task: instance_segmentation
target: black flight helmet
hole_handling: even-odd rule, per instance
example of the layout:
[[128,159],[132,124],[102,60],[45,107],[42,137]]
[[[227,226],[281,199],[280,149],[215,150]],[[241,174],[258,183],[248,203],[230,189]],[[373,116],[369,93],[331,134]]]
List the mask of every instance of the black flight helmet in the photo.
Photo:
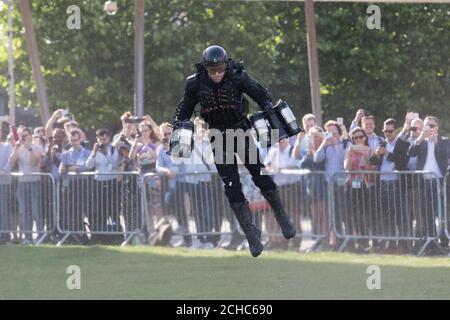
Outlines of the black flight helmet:
[[221,47],[216,45],[214,45],[205,49],[202,54],[202,63],[205,68],[211,67],[215,67],[220,66],[227,63],[227,54],[225,50]]

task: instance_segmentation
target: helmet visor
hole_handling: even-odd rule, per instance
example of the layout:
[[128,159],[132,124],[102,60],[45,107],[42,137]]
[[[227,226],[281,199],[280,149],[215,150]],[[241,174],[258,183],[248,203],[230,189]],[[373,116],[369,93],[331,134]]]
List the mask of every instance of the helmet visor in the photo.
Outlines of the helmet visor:
[[215,75],[216,73],[223,74],[225,72],[226,68],[226,64],[224,62],[223,64],[212,66],[206,66],[206,69],[209,75]]

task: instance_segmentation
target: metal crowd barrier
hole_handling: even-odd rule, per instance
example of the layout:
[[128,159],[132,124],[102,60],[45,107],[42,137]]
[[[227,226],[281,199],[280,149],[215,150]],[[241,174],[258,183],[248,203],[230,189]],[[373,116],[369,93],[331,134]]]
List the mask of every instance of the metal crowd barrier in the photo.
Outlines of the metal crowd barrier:
[[260,194],[260,190],[252,183],[250,175],[247,175],[249,182],[246,187],[252,191],[248,193],[255,195],[255,198],[260,205],[255,210],[256,216],[261,215],[264,223],[262,227],[264,233],[268,239],[267,247],[273,245],[275,249],[280,246],[289,246],[290,249],[299,250],[301,245],[302,239],[312,239],[316,241],[310,250],[314,250],[319,245],[326,245],[331,228],[329,215],[328,204],[327,182],[325,172],[304,170],[298,170],[282,169],[272,175],[272,177],[277,185],[284,207],[291,218],[297,231],[296,237],[288,243],[282,236],[281,230],[276,220],[272,210],[266,200]]
[[[238,225],[225,194],[222,180],[217,172],[194,172],[179,174],[175,177],[152,173],[145,175],[144,180],[148,209],[149,233],[153,232],[153,227],[158,219],[164,216],[171,216],[176,223],[175,234],[182,236],[186,242],[191,243],[193,236],[197,236],[201,242],[211,242],[216,246],[224,235],[243,234]],[[279,185],[280,193],[284,204],[298,231],[295,241],[299,248],[302,238],[311,238],[317,240],[326,238],[330,231],[329,214],[327,200],[327,184],[324,172],[311,172],[304,170],[282,170],[274,176],[276,180],[280,179],[284,182]],[[244,194],[249,202],[250,208],[254,216],[254,223],[264,231],[264,235],[270,240],[282,238],[281,231],[267,202],[262,196],[259,189],[255,186],[249,173],[242,172],[240,176]]]
[[58,232],[62,235],[62,239],[57,244],[62,245],[69,237],[73,237],[80,243],[115,243],[124,245],[128,243],[134,235],[141,235],[144,224],[142,211],[145,206],[145,199],[142,195],[144,189],[142,180],[138,172],[112,173],[83,172],[85,173],[70,173],[62,176],[59,182],[57,198],[57,212]]
[[349,243],[366,246],[370,239],[373,244],[396,246],[401,244],[409,247],[413,241],[421,246],[418,255],[422,254],[428,245],[433,242],[437,243],[442,231],[443,211],[441,193],[441,182],[436,175],[426,172],[404,172],[386,173],[370,171],[354,171],[352,172],[339,172],[334,174],[330,182],[330,194],[332,225],[337,238],[343,240],[340,250],[344,249]]
[[444,204],[444,214],[443,223],[445,232],[445,236],[450,240],[450,227],[449,223],[450,213],[450,173],[449,171],[444,178],[444,188],[443,192]]
[[50,233],[54,231],[56,227],[55,214],[55,197],[56,185],[52,176],[47,173],[33,173],[29,174],[17,173],[9,173],[11,174],[0,175],[0,241],[5,243],[13,241],[30,244],[41,244]]
[[171,217],[174,227],[174,234],[181,236],[188,243],[192,243],[192,237],[196,236],[202,243],[212,243],[216,246],[220,241],[222,235],[231,233],[236,228],[237,224],[232,214],[224,193],[222,180],[216,172],[193,172],[180,174],[173,178],[163,174],[151,173],[144,175],[145,192],[147,201],[147,226],[149,234],[153,232],[157,221],[163,217]]
[[[99,240],[107,236],[116,236],[115,241],[123,245],[129,242],[133,236],[153,232],[160,217],[172,217],[176,233],[189,242],[195,235],[202,243],[211,242],[216,245],[224,236],[242,233],[226,198],[222,181],[217,172],[197,172],[182,174],[172,177],[155,173],[149,173],[142,177],[136,172],[126,173],[88,173],[63,175],[57,183],[49,173],[39,173],[26,175],[15,173],[0,176],[0,241],[19,239],[40,244],[51,234],[59,233],[61,239],[57,245],[65,243],[69,237],[73,237],[79,242]],[[301,170],[282,170],[273,176],[279,188],[285,208],[292,218],[298,232],[292,241],[296,247],[304,237],[319,240],[328,239],[331,230],[342,243],[339,249],[343,250],[349,244],[365,245],[370,241],[374,244],[420,243],[419,256],[433,242],[437,242],[442,235],[450,239],[449,215],[450,209],[450,172],[442,181],[433,174],[426,172],[402,172],[386,173],[370,171],[337,172],[327,184],[324,172],[312,172]],[[249,201],[255,224],[264,231],[264,235],[269,241],[281,239],[281,232],[267,202],[261,195],[248,173],[242,171],[241,178],[244,193]]]

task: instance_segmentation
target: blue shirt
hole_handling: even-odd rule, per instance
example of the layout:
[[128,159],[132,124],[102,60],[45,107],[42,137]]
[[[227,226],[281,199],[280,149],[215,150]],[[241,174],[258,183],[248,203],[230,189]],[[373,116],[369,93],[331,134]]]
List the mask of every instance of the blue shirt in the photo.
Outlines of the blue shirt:
[[[327,180],[329,182],[334,173],[344,171],[345,150],[343,141],[341,141],[336,145],[328,145],[324,147],[322,146],[319,148],[314,156],[314,162],[319,163],[325,160],[325,169]],[[346,148],[349,144],[351,143],[347,143]]]
[[[9,160],[9,159],[13,151],[13,150],[12,146],[8,143],[0,143],[0,170],[5,172],[10,174],[11,168]],[[12,180],[10,179],[13,179],[9,176],[0,176],[0,185],[5,184],[10,184]]]
[[9,159],[11,155],[13,150],[12,146],[8,143],[0,143],[0,170],[7,172],[10,172],[11,170],[10,166]]
[[160,145],[157,149],[157,153],[156,168],[157,172],[163,172],[162,168],[167,168],[177,173],[175,181],[184,182],[186,177],[182,174],[186,172],[185,164],[181,162],[181,160],[179,164],[177,164],[172,161],[171,156],[167,154],[168,150],[164,149],[163,145]]
[[88,170],[85,164],[91,152],[83,147],[82,147],[77,151],[72,148],[67,151],[63,152],[61,156],[61,162],[67,167],[73,166],[75,165],[79,167],[81,172],[83,171],[87,171]]

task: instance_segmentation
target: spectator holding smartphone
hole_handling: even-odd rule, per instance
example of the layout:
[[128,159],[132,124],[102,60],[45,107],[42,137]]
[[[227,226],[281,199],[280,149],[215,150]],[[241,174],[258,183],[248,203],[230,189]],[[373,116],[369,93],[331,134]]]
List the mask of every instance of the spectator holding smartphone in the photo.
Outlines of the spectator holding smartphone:
[[[108,231],[108,220],[111,215],[113,223],[117,223],[120,209],[120,193],[119,184],[117,180],[118,176],[112,173],[119,173],[120,158],[119,151],[110,144],[111,138],[109,130],[105,129],[99,129],[96,133],[97,141],[94,145],[91,153],[85,163],[86,168],[90,170],[94,169],[98,173],[95,177],[94,189],[92,202],[94,207],[89,216],[89,228],[91,231],[102,232]],[[91,242],[95,242],[105,237],[97,236],[91,238]]]
[[[350,234],[363,235],[365,236],[369,234],[369,226],[371,207],[369,193],[370,188],[373,184],[372,176],[367,174],[351,174],[347,176],[346,183],[347,207],[351,210],[346,210],[344,220],[346,228]],[[357,127],[351,131],[352,144],[347,149],[344,162],[345,171],[365,171],[373,169],[369,159],[373,156],[374,152],[370,147],[368,143],[368,136],[362,128]],[[354,249],[363,250],[368,249],[368,240],[362,240],[357,243],[358,247]]]
[[[421,202],[422,219],[421,221],[424,229],[420,231],[422,236],[435,236],[435,218],[438,214],[436,207],[431,204],[438,203],[437,198],[439,196],[437,186],[438,182],[442,185],[443,180],[448,164],[448,160],[450,156],[450,142],[446,137],[442,137],[439,133],[439,119],[434,116],[427,116],[424,120],[424,127],[418,138],[410,148],[409,153],[412,156],[417,156],[417,170],[433,172],[433,176],[429,175],[424,175],[424,189],[426,191],[421,193],[422,197]],[[442,237],[442,242],[444,246],[448,246],[448,240]]]
[[[380,229],[375,231],[376,234],[383,234],[385,236],[396,236],[396,226],[401,236],[407,236],[413,221],[407,219],[402,211],[403,196],[406,190],[402,190],[406,185],[406,181],[400,181],[398,175],[393,171],[406,171],[409,158],[408,154],[409,142],[399,138],[398,133],[397,121],[391,118],[384,121],[384,133],[387,141],[381,141],[375,151],[375,155],[371,159],[371,163],[377,166],[381,172],[380,178],[381,188],[381,200],[382,206],[380,214],[376,219],[383,222]],[[387,250],[392,253],[396,252],[395,243],[391,241]]]
[[49,137],[50,142],[45,152],[45,155],[42,162],[43,171],[51,173],[54,178],[58,179],[60,175],[58,169],[61,162],[61,158],[62,152],[68,148],[67,142],[67,138],[66,134],[64,130],[60,128],[56,128],[52,131],[52,135]]
[[[159,142],[159,133],[155,132],[155,128],[151,125],[149,121],[145,120],[139,123],[138,131],[132,143],[129,155],[130,159],[136,160],[138,171],[143,175],[156,171],[157,149]],[[158,176],[146,177],[146,183],[148,186],[147,201],[148,205],[147,228],[148,234],[151,235],[155,230],[155,220],[157,221],[162,217],[160,181]]]
[[[90,155],[90,151],[86,149],[81,145],[82,141],[82,136],[81,131],[76,130],[72,130],[69,135],[69,142],[71,147],[68,151],[63,151],[60,158],[59,171],[62,177],[62,182],[61,195],[62,199],[61,204],[61,208],[63,216],[62,222],[66,221],[76,225],[63,225],[64,229],[70,229],[81,230],[84,223],[84,216],[88,214],[88,181],[89,177],[85,176],[77,176],[79,177],[68,176],[68,173],[80,173],[88,170],[85,165],[87,159]],[[82,237],[82,241],[87,242],[86,237]]]
[[347,147],[349,141],[345,137],[342,130],[342,127],[338,125],[335,121],[329,121],[325,124],[325,128],[327,132],[325,138],[320,146],[314,155],[314,163],[320,163],[325,161],[325,170],[328,182],[334,173],[344,170],[344,163],[345,151]]
[[19,171],[25,175],[19,178],[19,182],[18,186],[17,195],[19,207],[19,222],[21,231],[25,233],[25,238],[21,244],[30,244],[32,240],[32,225],[33,219],[36,224],[36,228],[38,232],[43,232],[43,220],[41,206],[42,202],[41,195],[41,177],[29,175],[31,173],[40,173],[41,161],[43,151],[41,147],[32,143],[32,133],[30,129],[25,127],[20,127],[18,131],[20,141],[16,142],[15,147],[10,159],[10,163],[11,167],[18,163]]
[[302,131],[298,134],[297,135],[292,154],[295,159],[300,159],[304,156],[305,156],[308,150],[309,146],[309,133],[310,129],[316,126],[316,117],[312,114],[305,114],[302,119],[303,127],[303,131]]
[[[363,109],[358,109],[354,119],[350,127],[350,132],[359,126],[362,128],[368,137],[368,142],[371,149],[375,151],[379,144],[383,139],[383,138],[375,134],[375,130],[376,126],[374,116],[367,111]],[[361,126],[359,125],[361,121]]]
[[[403,129],[400,133],[400,137],[409,142],[412,146],[419,137],[422,131],[423,127],[423,120],[420,119],[418,113],[408,112],[405,118],[405,123]],[[410,156],[408,167],[409,171],[417,171],[417,156]]]

